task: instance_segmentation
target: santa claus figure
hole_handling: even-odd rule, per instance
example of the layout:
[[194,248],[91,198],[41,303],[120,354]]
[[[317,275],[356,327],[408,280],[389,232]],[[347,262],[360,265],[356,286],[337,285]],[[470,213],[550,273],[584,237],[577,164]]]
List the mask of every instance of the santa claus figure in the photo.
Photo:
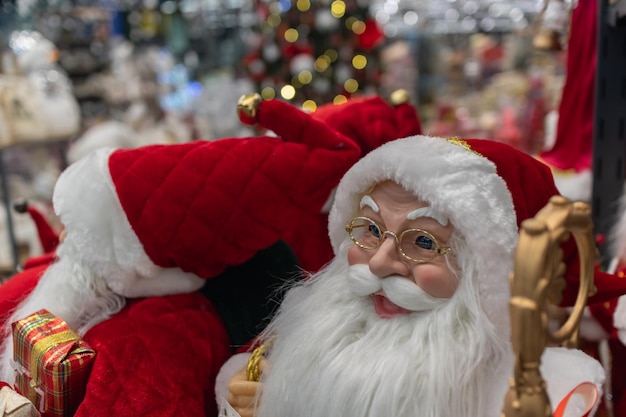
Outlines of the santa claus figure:
[[[500,416],[513,367],[509,317],[509,285],[520,222],[534,216],[557,192],[549,167],[510,146],[486,140],[462,140],[415,136],[390,142],[369,153],[349,170],[339,184],[329,220],[329,234],[336,257],[326,268],[289,290],[281,308],[261,338],[267,350],[267,366],[261,366],[260,383],[247,381],[240,361],[247,361],[246,355],[235,356],[221,369],[216,393],[223,409],[249,417],[406,416],[453,417]],[[568,416],[582,416],[594,412],[605,375],[599,363],[579,350],[550,348],[544,353],[541,364],[553,408],[562,403]],[[592,387],[588,394],[571,401],[563,399],[581,383]]]
[[[297,214],[308,210],[319,213],[341,176],[358,158],[361,150],[352,140],[285,102],[267,101],[248,108],[244,102],[240,110],[255,114],[258,123],[279,135],[194,142],[177,145],[158,145],[132,149],[99,149],[69,167],[59,178],[53,197],[54,208],[64,227],[65,237],[55,251],[56,261],[10,279],[0,290],[2,337],[0,356],[0,381],[14,384],[12,323],[44,308],[67,322],[97,353],[83,400],[76,410],[76,416],[123,415],[216,415],[212,383],[220,366],[231,355],[234,347],[221,313],[199,290],[210,280],[218,279],[227,269],[244,263],[282,239],[286,229],[300,223]],[[251,281],[264,273],[243,277]]]
[[64,226],[62,243],[42,259],[29,263],[26,271],[10,279],[0,290],[0,324],[3,330],[0,357],[0,380],[13,384],[15,375],[10,324],[43,308],[62,318],[97,351],[85,398],[76,410],[76,416],[119,415],[216,415],[213,384],[217,370],[239,345],[259,334],[261,321],[270,315],[281,279],[295,278],[300,254],[307,269],[315,270],[330,260],[332,253],[326,232],[328,202],[343,173],[364,153],[386,141],[421,129],[415,108],[401,99],[390,105],[379,97],[356,99],[343,106],[326,106],[313,116],[279,100],[262,101],[255,95],[243,97],[239,106],[241,120],[272,131],[277,135],[126,149],[99,149],[69,167],[61,176],[55,188],[54,207]]

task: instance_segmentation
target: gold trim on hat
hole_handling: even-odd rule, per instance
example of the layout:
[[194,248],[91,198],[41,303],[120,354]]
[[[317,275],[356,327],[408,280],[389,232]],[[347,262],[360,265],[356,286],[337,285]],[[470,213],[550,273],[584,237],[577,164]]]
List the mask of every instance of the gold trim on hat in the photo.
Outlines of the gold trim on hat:
[[460,146],[467,150],[472,152],[481,157],[485,156],[471,148],[471,146],[464,140],[458,138],[458,137],[454,136],[454,137],[445,138],[446,141],[453,144]]

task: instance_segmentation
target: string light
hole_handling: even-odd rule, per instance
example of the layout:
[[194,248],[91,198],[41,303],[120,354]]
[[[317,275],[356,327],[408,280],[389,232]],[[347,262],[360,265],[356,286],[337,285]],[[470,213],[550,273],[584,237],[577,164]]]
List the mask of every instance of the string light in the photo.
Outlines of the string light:
[[269,14],[267,18],[267,24],[270,26],[275,28],[279,26],[281,22],[281,19],[280,15],[276,14]]
[[296,93],[296,89],[291,85],[286,85],[281,88],[280,93],[281,97],[287,100],[290,100],[294,98]]
[[364,33],[366,28],[366,24],[363,22],[359,20],[358,20],[354,22],[351,28],[352,31],[357,35],[363,34]]
[[302,109],[309,112],[313,112],[316,111],[317,107],[317,104],[312,100],[305,100],[302,105]]
[[344,2],[341,0],[335,0],[331,5],[331,12],[334,18],[340,18],[344,16],[346,10],[346,6]]
[[360,70],[365,68],[367,64],[367,59],[364,55],[358,54],[354,56],[352,60],[352,64],[354,68]]
[[320,72],[324,72],[329,66],[330,62],[330,58],[326,55],[321,55],[321,56],[317,58],[314,64],[314,67],[316,71]]
[[284,36],[285,40],[290,43],[295,43],[298,39],[299,35],[297,30],[293,28],[290,28],[285,31]]
[[311,4],[309,0],[298,0],[296,4],[296,8],[301,12],[304,12],[309,10],[311,6]]
[[299,82],[304,85],[308,84],[312,81],[313,77],[311,72],[307,70],[304,70],[299,73],[297,77]]
[[350,78],[344,82],[344,88],[347,92],[352,93],[356,92],[359,88],[359,84],[357,80]]
[[334,97],[333,102],[335,104],[342,104],[347,102],[347,97],[344,95],[341,94]]
[[264,87],[261,92],[261,95],[264,100],[267,100],[274,99],[276,95],[274,88],[270,87]]

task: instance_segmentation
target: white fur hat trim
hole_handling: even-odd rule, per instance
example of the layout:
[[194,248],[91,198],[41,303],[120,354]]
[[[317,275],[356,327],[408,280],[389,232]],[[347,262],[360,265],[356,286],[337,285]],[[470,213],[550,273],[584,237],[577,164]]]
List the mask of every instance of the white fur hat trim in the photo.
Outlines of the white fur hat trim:
[[67,236],[62,244],[68,247],[74,255],[106,280],[108,285],[114,292],[127,297],[145,297],[190,292],[198,289],[206,282],[193,274],[184,272],[177,268],[163,268],[155,265],[148,256],[128,220],[118,198],[108,167],[108,160],[114,149],[104,148],[91,153],[70,166],[60,176],[55,187],[53,202],[55,210],[67,232]]

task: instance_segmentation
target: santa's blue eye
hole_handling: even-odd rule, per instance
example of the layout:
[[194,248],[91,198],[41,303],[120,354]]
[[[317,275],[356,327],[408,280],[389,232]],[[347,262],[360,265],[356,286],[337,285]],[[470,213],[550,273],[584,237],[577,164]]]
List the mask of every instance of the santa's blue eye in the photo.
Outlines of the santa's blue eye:
[[437,247],[435,243],[432,239],[425,235],[422,235],[418,236],[415,242],[418,247],[429,250],[433,250]]
[[374,237],[379,238],[381,237],[381,233],[379,227],[373,224],[372,224],[368,226],[368,230]]

